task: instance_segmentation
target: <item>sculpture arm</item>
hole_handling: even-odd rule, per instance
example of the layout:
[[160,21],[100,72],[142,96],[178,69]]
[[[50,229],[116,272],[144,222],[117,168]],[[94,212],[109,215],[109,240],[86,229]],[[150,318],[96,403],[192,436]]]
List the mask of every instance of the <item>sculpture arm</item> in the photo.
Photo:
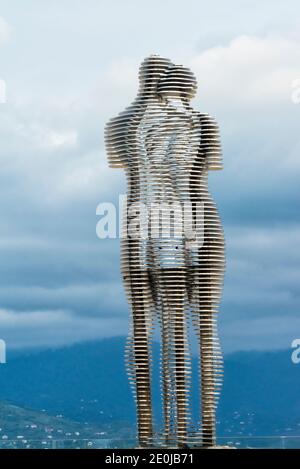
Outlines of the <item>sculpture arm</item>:
[[105,145],[108,163],[109,168],[126,168],[127,164],[125,156],[124,134],[123,136],[124,131],[122,126],[118,123],[113,120],[107,124],[105,131]]
[[223,168],[222,159],[222,152],[220,139],[219,128],[217,123],[214,118],[207,114],[200,114],[201,132],[201,150],[204,154],[206,159],[207,169],[212,170],[220,170]]

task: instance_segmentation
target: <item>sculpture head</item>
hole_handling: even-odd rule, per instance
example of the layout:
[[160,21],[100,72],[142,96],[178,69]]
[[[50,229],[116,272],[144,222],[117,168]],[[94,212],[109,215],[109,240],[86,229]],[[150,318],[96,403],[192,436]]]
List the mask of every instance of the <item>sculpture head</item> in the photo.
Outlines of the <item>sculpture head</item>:
[[159,79],[157,86],[157,92],[162,98],[171,99],[181,99],[184,101],[188,101],[192,99],[195,95],[197,90],[197,83],[196,78],[192,71],[188,68],[178,65],[171,65],[166,71],[164,75]]
[[139,89],[139,95],[145,97],[154,96],[157,92],[157,83],[161,77],[172,64],[170,60],[166,58],[161,57],[158,55],[149,55],[141,64],[139,71],[139,80],[140,84]]

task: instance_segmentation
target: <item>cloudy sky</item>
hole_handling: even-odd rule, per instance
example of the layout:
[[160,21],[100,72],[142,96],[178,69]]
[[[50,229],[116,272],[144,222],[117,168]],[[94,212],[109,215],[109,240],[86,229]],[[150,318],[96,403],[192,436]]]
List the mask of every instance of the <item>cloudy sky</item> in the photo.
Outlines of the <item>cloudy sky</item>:
[[300,6],[298,1],[244,0],[212,1],[192,0],[154,0],[150,2],[134,0],[53,0],[49,2],[26,0],[26,7],[17,0],[2,0],[0,6],[0,79],[6,82],[6,104],[0,104],[0,336],[10,348],[57,345],[127,333],[128,310],[120,281],[118,240],[99,240],[96,236],[96,206],[103,201],[113,201],[126,190],[123,171],[107,168],[104,149],[103,128],[106,121],[127,106],[136,95],[138,66],[144,57],[152,53],[160,54],[192,68],[198,78],[199,90],[193,105],[199,110],[213,114],[220,123],[224,157],[224,170],[210,175],[210,188],[218,204],[224,225],[227,244],[227,269],[220,321],[220,331],[224,350],[288,348],[293,339],[300,336],[300,226],[299,217],[300,135]]

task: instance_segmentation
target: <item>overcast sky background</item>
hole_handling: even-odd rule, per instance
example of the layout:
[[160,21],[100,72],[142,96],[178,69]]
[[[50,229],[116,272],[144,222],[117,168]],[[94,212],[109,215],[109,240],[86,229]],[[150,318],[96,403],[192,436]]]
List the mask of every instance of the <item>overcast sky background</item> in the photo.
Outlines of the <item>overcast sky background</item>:
[[128,309],[120,280],[119,265],[119,240],[97,240],[95,229],[97,221],[96,208],[99,202],[116,200],[119,192],[125,192],[125,178],[122,170],[108,169],[104,152],[103,129],[105,122],[129,105],[136,95],[138,66],[146,55],[157,53],[192,68],[198,78],[199,90],[193,105],[199,110],[211,113],[220,123],[224,157],[224,171],[210,174],[210,188],[219,207],[225,230],[227,246],[227,268],[220,320],[220,332],[224,350],[289,348],[293,338],[300,337],[300,234],[299,211],[300,144],[299,129],[300,105],[292,101],[293,84],[300,76],[300,5],[298,0],[281,2],[258,0],[244,1],[154,0],[150,2],[133,0],[54,0],[50,2],[2,0],[0,4],[0,76],[7,84],[7,103],[0,106],[0,338],[5,339],[9,348],[59,345],[127,333]]

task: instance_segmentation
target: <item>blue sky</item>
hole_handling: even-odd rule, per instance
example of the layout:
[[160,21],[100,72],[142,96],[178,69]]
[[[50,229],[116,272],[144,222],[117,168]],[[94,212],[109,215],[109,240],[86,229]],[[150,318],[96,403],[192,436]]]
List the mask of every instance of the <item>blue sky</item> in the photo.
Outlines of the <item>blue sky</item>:
[[224,170],[210,175],[210,188],[218,204],[224,225],[227,245],[227,269],[220,318],[220,331],[224,350],[288,348],[293,339],[300,336],[300,299],[299,206],[300,146],[299,127],[300,105],[292,101],[293,83],[300,78],[300,7],[298,1],[203,1],[199,0],[142,2],[137,0],[87,1],[64,0],[47,2],[28,0],[22,8],[17,0],[0,2],[0,76],[7,84],[7,103],[0,105],[0,258],[0,336],[10,348],[59,345],[127,333],[128,310],[119,275],[119,240],[97,240],[95,229],[97,221],[96,208],[99,202],[116,200],[119,192],[125,193],[125,181],[123,171],[108,169],[105,159],[103,129],[105,122],[127,106],[136,95],[138,66],[146,55],[158,53],[192,68],[198,79],[199,89],[193,105],[199,110],[213,114],[220,124],[224,157]]

